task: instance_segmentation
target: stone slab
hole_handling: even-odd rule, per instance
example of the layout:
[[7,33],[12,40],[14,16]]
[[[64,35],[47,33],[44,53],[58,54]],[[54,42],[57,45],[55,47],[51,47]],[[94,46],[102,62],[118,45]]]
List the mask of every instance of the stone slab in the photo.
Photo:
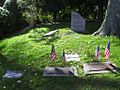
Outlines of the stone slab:
[[115,72],[116,72],[115,68],[110,64],[112,63],[104,62],[90,62],[92,63],[87,63],[83,64],[83,69],[85,74],[91,74],[102,73]]
[[43,76],[77,76],[77,71],[76,67],[45,67],[43,74]]
[[51,31],[45,34],[44,37],[47,37],[52,35],[58,31],[59,30],[53,30],[55,31]]
[[4,75],[3,74],[3,78],[19,78],[23,76],[23,73],[18,71],[8,71],[10,70],[6,71]]
[[85,20],[79,13],[72,11],[71,14],[71,27],[72,31],[78,32],[82,32],[85,33]]
[[78,54],[65,54],[66,61],[79,61],[80,59]]

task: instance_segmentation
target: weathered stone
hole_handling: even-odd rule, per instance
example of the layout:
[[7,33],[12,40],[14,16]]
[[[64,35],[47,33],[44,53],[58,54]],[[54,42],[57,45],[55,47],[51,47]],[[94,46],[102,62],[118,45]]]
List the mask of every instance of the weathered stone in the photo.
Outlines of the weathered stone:
[[84,73],[86,74],[90,74],[101,73],[107,73],[111,71],[112,72],[116,72],[115,68],[109,63],[105,62],[94,62],[90,63],[87,63],[83,64]]
[[44,37],[51,36],[57,32],[59,30],[53,30],[55,31],[51,31],[44,35]]
[[71,27],[72,31],[85,33],[85,19],[80,15],[76,12],[72,12],[71,15]]
[[44,71],[43,76],[77,76],[77,71],[75,67],[45,67]]

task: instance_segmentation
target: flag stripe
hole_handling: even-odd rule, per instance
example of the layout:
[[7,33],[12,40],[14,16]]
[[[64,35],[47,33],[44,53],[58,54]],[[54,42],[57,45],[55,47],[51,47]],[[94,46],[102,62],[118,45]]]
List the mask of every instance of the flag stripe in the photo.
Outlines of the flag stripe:
[[110,56],[110,41],[109,41],[107,46],[105,50],[105,54],[104,52],[105,56],[106,61],[108,61]]
[[56,54],[55,50],[54,45],[52,45],[52,49],[50,58],[52,59],[50,60],[54,60],[56,58]]

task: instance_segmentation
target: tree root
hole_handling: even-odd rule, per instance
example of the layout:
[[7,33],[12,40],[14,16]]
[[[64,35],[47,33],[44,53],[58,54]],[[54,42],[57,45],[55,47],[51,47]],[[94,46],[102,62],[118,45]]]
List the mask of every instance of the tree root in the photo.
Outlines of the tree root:
[[100,34],[100,31],[99,30],[95,32],[91,35],[94,35],[95,36]]

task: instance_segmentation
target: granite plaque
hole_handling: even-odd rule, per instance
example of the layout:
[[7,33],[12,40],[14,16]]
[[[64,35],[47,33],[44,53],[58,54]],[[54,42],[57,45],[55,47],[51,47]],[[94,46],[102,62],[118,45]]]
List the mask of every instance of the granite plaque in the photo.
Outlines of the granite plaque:
[[77,76],[77,71],[75,67],[45,67],[43,74],[43,76]]
[[72,31],[85,33],[85,20],[79,13],[72,11],[71,16],[71,27]]

